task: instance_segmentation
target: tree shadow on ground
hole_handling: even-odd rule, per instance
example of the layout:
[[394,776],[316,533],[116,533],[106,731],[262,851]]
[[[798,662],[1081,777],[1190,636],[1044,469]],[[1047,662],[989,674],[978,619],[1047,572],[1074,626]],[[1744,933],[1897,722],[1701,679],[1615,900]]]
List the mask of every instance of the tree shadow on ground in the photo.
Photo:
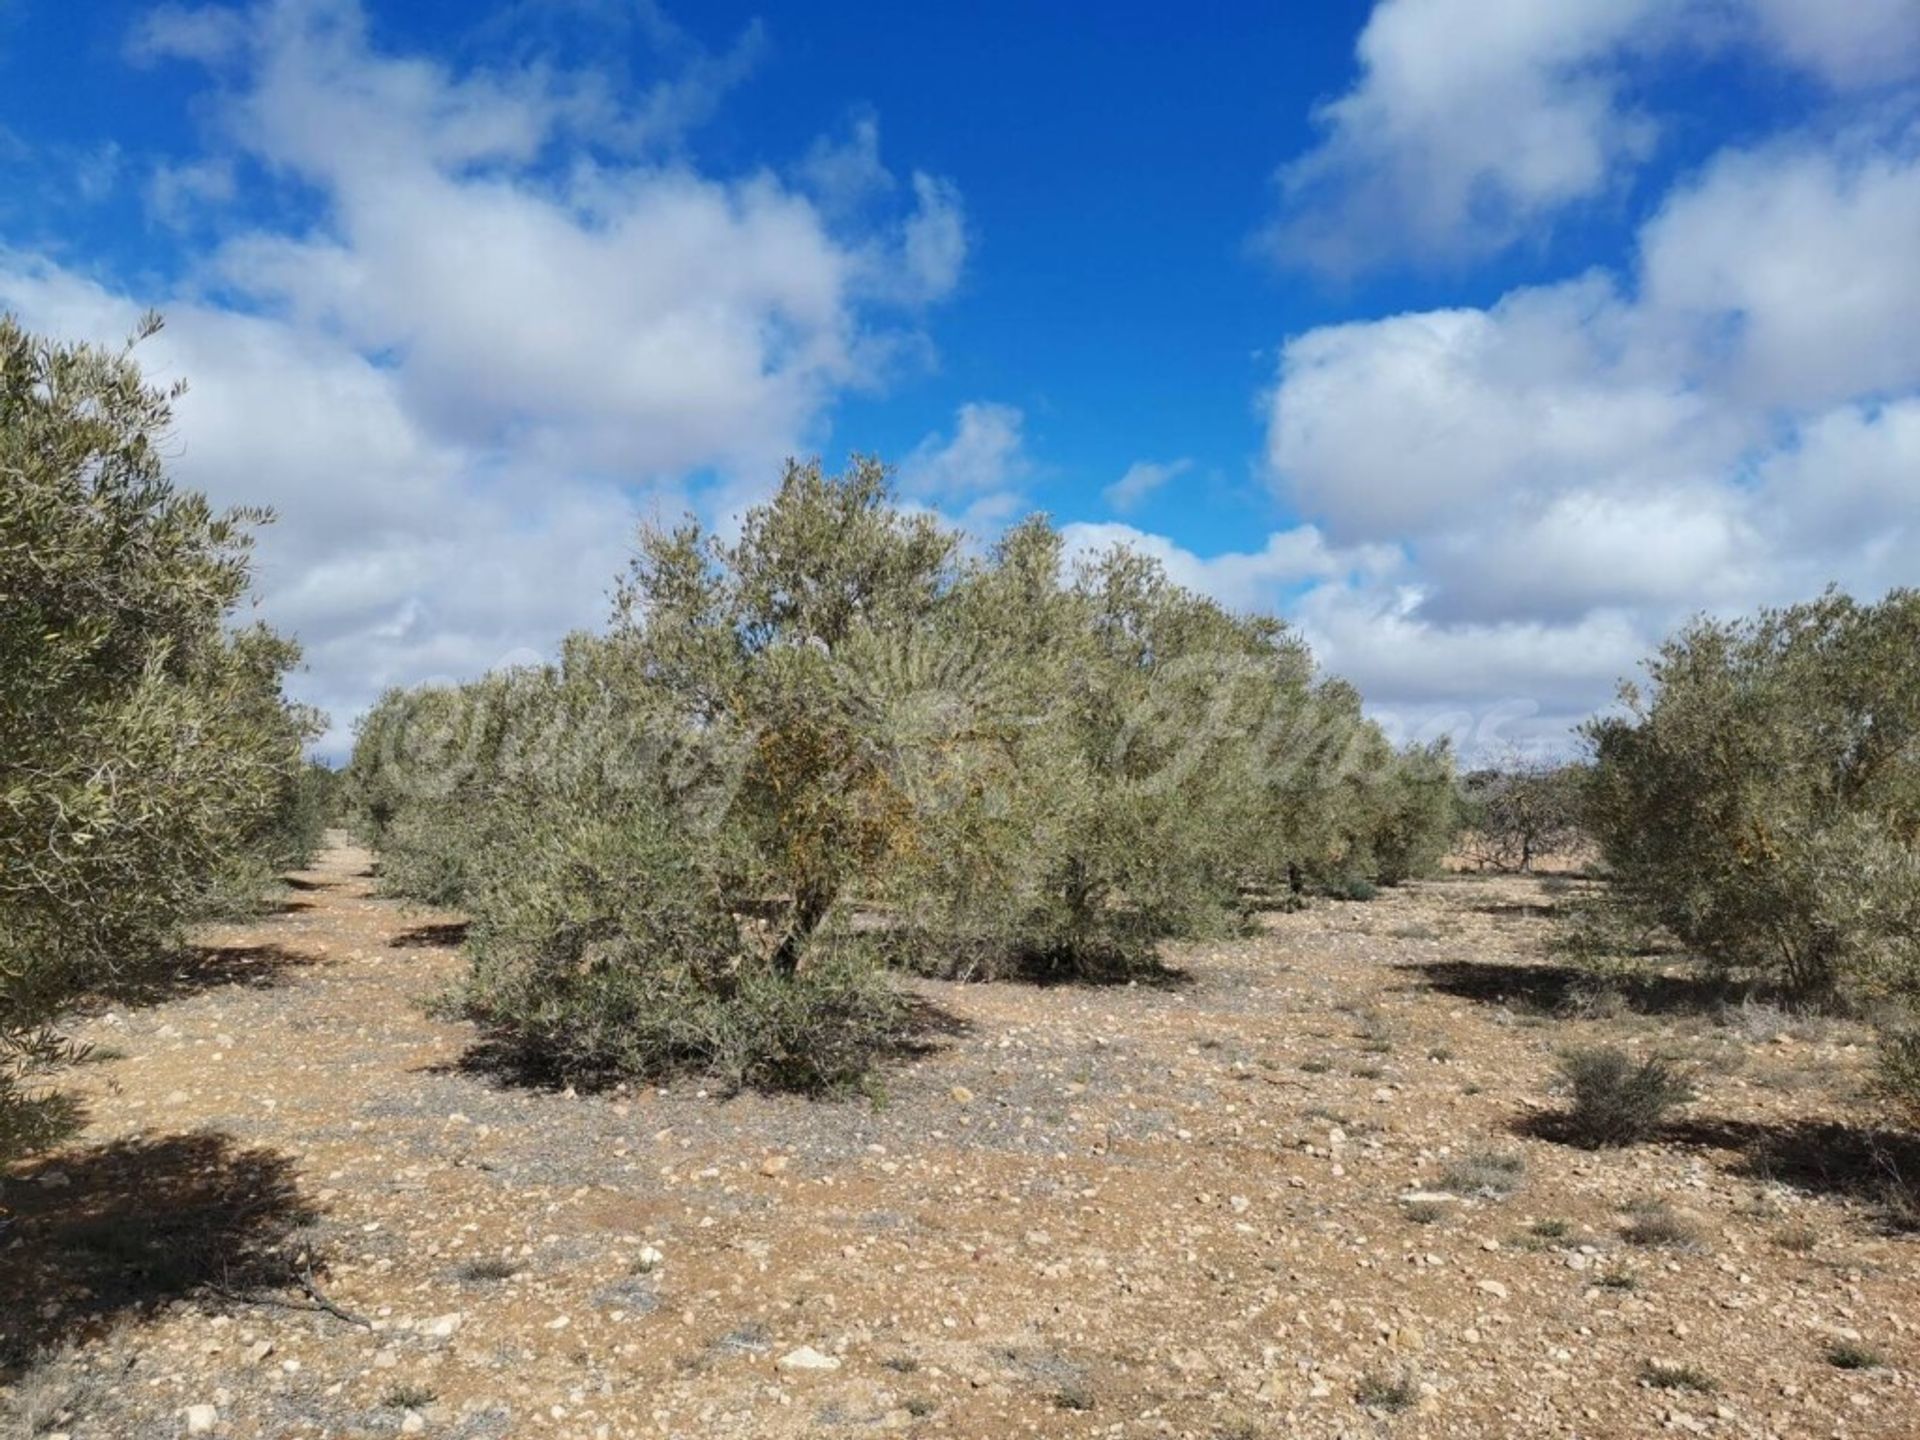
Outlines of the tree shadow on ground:
[[1920,1229],[1920,1136],[1878,1126],[1814,1120],[1767,1123],[1707,1118],[1675,1122],[1663,1135],[1672,1142],[1739,1151],[1735,1173],[1752,1180],[1781,1184],[1805,1193],[1849,1199],[1877,1206],[1885,1219],[1903,1229]]
[[392,937],[388,942],[389,948],[398,949],[427,948],[456,948],[465,942],[470,926],[468,921],[423,924],[407,929]]
[[240,1292],[287,1282],[291,1232],[315,1218],[298,1194],[292,1159],[273,1150],[239,1147],[227,1134],[198,1133],[154,1138],[132,1138],[55,1156],[12,1170],[6,1178],[0,1236],[0,1381],[15,1375],[43,1348],[106,1330],[115,1320],[147,1312],[210,1286]]
[[308,879],[293,875],[281,876],[282,882],[290,889],[300,892],[317,892],[334,888],[334,882]]
[[939,977],[966,983],[1003,982],[1021,984],[1042,989],[1065,988],[1100,989],[1133,986],[1150,989],[1181,990],[1196,984],[1196,977],[1188,970],[1156,959],[1146,964],[1118,964],[1106,967],[1081,965],[1057,960],[1045,955],[1029,955],[1013,960],[989,973],[952,975]]
[[[1871,1205],[1892,1228],[1920,1230],[1920,1136],[1876,1126],[1811,1120],[1771,1123],[1698,1116],[1663,1124],[1656,1138],[1660,1143],[1735,1153],[1730,1172],[1745,1179],[1780,1184],[1807,1194],[1845,1199]],[[1524,1116],[1512,1125],[1517,1135],[1575,1145],[1563,1114],[1548,1112]]]
[[1562,912],[1563,907],[1554,899],[1544,899],[1538,902],[1486,902],[1467,907],[1472,912],[1497,918],[1528,919],[1551,919]]
[[962,944],[915,941],[899,946],[876,945],[873,952],[876,963],[900,973],[924,979],[957,984],[1007,983],[1043,988],[1112,988],[1133,985],[1145,988],[1180,990],[1197,982],[1189,970],[1169,964],[1157,955],[1078,953],[1062,950],[1031,950],[981,955]]
[[285,982],[292,972],[322,963],[319,958],[269,943],[246,945],[189,947],[142,965],[129,967],[95,989],[95,1000],[131,1006],[151,1006],[225,987],[268,988]]
[[1754,994],[1752,987],[1711,976],[1652,974],[1600,978],[1575,966],[1450,960],[1425,962],[1405,967],[1420,974],[1429,989],[1480,1004],[1513,1007],[1544,1013],[1568,1014],[1587,1009],[1597,993],[1617,997],[1623,1009],[1640,1015],[1713,1014]]
[[[611,1072],[584,1072],[563,1068],[516,1037],[502,1032],[486,1032],[467,1046],[457,1058],[420,1067],[421,1073],[471,1077],[502,1088],[601,1093],[625,1084],[664,1084],[676,1079],[699,1080],[704,1077],[692,1066],[682,1072],[642,1078]],[[876,1068],[910,1063],[940,1052],[952,1041],[975,1033],[973,1024],[920,994],[903,993],[904,1022],[889,1042],[877,1046],[872,1056]],[[745,1089],[763,1089],[771,1093],[795,1093],[784,1087],[747,1085]]]

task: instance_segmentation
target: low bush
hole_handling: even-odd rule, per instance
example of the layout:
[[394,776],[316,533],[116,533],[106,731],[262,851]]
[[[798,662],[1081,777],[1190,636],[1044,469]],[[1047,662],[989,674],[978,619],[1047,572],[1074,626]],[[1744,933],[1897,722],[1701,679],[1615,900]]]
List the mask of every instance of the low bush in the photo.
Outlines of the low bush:
[[1525,1157],[1513,1152],[1479,1151],[1462,1157],[1449,1165],[1440,1179],[1441,1189],[1463,1196],[1502,1199],[1519,1190],[1525,1174]]
[[1685,1073],[1672,1062],[1657,1056],[1637,1062],[1624,1052],[1611,1046],[1573,1050],[1560,1059],[1560,1075],[1570,1091],[1571,1103],[1560,1124],[1571,1142],[1591,1148],[1618,1147],[1642,1142],[1655,1136],[1671,1110],[1694,1099],[1695,1091]]
[[1418,1375],[1412,1369],[1371,1367],[1362,1373],[1356,1386],[1355,1400],[1364,1407],[1392,1412],[1407,1410],[1419,1404],[1420,1395]]
[[1827,1345],[1824,1350],[1824,1357],[1828,1364],[1837,1369],[1856,1371],[1880,1369],[1886,1364],[1884,1357],[1877,1351],[1856,1341],[1836,1340]]
[[1883,1096],[1901,1111],[1909,1128],[1920,1130],[1920,1028],[1891,1028],[1880,1037],[1877,1071],[1878,1088]]
[[1682,1390],[1704,1395],[1717,1393],[1719,1387],[1712,1377],[1698,1367],[1687,1363],[1654,1361],[1644,1364],[1640,1373],[1642,1381],[1651,1388],[1663,1390]]
[[1652,1249],[1694,1250],[1700,1248],[1702,1241],[1700,1231],[1695,1225],[1662,1202],[1650,1201],[1630,1206],[1630,1218],[1622,1230],[1622,1238],[1630,1245]]
[[656,798],[637,792],[603,814],[538,813],[525,817],[498,850],[482,857],[482,872],[469,886],[471,971],[451,1000],[455,1008],[477,1021],[523,1066],[574,1082],[701,1072],[728,1084],[807,1090],[840,1088],[856,1082],[877,1055],[900,1041],[904,1020],[902,1004],[863,946],[833,927],[810,934],[791,962],[783,958],[783,932],[729,909],[724,848],[704,845]]

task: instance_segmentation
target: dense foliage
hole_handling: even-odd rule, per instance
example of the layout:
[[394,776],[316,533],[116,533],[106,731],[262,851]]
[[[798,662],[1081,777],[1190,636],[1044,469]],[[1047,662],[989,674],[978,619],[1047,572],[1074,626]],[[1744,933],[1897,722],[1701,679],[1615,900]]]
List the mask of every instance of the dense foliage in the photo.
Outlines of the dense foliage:
[[1639,1144],[1656,1136],[1671,1110],[1696,1098],[1690,1078],[1679,1066],[1664,1057],[1652,1056],[1637,1061],[1613,1046],[1575,1049],[1561,1058],[1559,1072],[1570,1094],[1570,1105],[1560,1123],[1568,1139],[1593,1149]]
[[1172,583],[1154,562],[1122,549],[1068,564],[1059,533],[1035,519],[976,557],[934,519],[895,508],[880,464],[858,460],[844,477],[793,464],[774,500],[751,511],[732,542],[690,525],[645,531],[607,634],[573,636],[557,666],[490,676],[470,686],[392,693],[364,721],[345,785],[394,891],[470,909],[473,967],[458,1002],[528,1060],[572,1075],[706,1069],[736,1081],[815,1086],[849,1081],[900,1034],[904,1014],[878,968],[885,962],[947,974],[1122,978],[1152,971],[1162,937],[1220,932],[1240,922],[1249,893],[1404,878],[1435,862],[1450,836],[1452,764],[1443,748],[1394,753],[1347,685],[1316,679],[1307,651],[1274,620],[1238,617]]
[[1908,998],[1920,991],[1920,592],[1900,591],[1871,606],[1837,595],[1736,623],[1699,622],[1670,641],[1650,664],[1650,689],[1626,691],[1627,714],[1589,725],[1595,766],[1586,797],[1588,821],[1614,875],[1616,899],[1720,966],[1750,968],[1803,997],[1829,999],[1845,994]]
[[302,747],[314,720],[283,700],[279,682],[298,652],[267,629],[228,626],[249,589],[248,528],[266,517],[256,512],[215,513],[201,496],[177,490],[165,478],[158,447],[169,426],[171,396],[146,386],[129,354],[44,342],[0,316],[0,1151],[28,1142],[37,1110],[26,1101],[28,1077],[65,1053],[49,1027],[76,995],[168,948],[184,920],[228,899],[309,844],[313,828],[301,819]]

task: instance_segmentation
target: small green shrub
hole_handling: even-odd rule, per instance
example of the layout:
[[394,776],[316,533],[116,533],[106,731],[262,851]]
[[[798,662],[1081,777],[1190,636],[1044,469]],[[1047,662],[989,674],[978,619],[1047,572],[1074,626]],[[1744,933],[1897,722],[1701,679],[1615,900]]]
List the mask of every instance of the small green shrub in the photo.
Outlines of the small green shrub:
[[437,1398],[437,1392],[426,1386],[415,1382],[400,1382],[390,1386],[383,1396],[382,1403],[387,1408],[399,1410],[420,1410],[432,1404]]
[[1885,1363],[1884,1357],[1877,1351],[1856,1341],[1836,1340],[1825,1347],[1823,1357],[1829,1365],[1842,1370],[1869,1370],[1881,1368]]
[[1419,1399],[1418,1376],[1408,1369],[1385,1369],[1376,1367],[1364,1371],[1356,1387],[1355,1398],[1364,1407],[1392,1412],[1404,1411],[1417,1405]]
[[1878,1050],[1877,1084],[1881,1094],[1904,1114],[1909,1128],[1920,1129],[1920,1028],[1902,1028],[1882,1033]]
[[1694,1089],[1684,1072],[1667,1059],[1652,1057],[1637,1063],[1624,1052],[1608,1046],[1571,1051],[1560,1060],[1560,1072],[1571,1093],[1571,1105],[1561,1121],[1568,1139],[1590,1148],[1625,1146],[1645,1141],[1655,1135],[1671,1110],[1694,1099]]
[[576,823],[518,851],[472,893],[471,972],[450,1001],[530,1069],[588,1083],[623,1077],[659,1078],[686,1073],[711,1075],[730,1085],[805,1090],[838,1089],[855,1084],[878,1054],[899,1041],[905,1019],[902,1003],[884,975],[848,936],[815,936],[790,970],[779,960],[777,940],[754,936],[725,908],[713,878],[664,817],[636,804],[621,819]]
[[1712,1394],[1718,1391],[1718,1384],[1705,1372],[1692,1364],[1656,1361],[1643,1364],[1640,1375],[1643,1382],[1652,1388],[1664,1390],[1682,1390],[1700,1394]]
[[1800,1255],[1811,1254],[1817,1249],[1820,1237],[1817,1229],[1811,1225],[1799,1224],[1783,1227],[1772,1236],[1772,1243],[1778,1248],[1789,1253]]
[[1095,1396],[1092,1386],[1084,1380],[1068,1380],[1052,1393],[1052,1403],[1055,1409],[1072,1412],[1089,1412],[1095,1409]]
[[515,1262],[499,1257],[479,1257],[462,1263],[456,1270],[456,1277],[464,1282],[474,1283],[495,1282],[510,1279],[519,1272],[519,1267]]
[[1702,1240],[1698,1228],[1660,1202],[1645,1202],[1632,1207],[1630,1220],[1622,1231],[1622,1238],[1629,1244],[1643,1248],[1690,1250],[1701,1248]]
[[1526,1162],[1521,1154],[1510,1152],[1482,1151],[1470,1154],[1455,1161],[1442,1173],[1440,1188],[1464,1196],[1500,1199],[1521,1188]]

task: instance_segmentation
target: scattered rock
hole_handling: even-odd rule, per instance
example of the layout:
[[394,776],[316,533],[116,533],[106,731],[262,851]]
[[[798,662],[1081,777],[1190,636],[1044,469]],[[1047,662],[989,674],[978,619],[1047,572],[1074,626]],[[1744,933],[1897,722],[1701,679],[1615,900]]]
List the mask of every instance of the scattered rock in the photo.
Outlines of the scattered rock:
[[832,1371],[840,1369],[842,1363],[839,1358],[822,1353],[810,1346],[802,1346],[780,1357],[776,1364],[784,1371]]

